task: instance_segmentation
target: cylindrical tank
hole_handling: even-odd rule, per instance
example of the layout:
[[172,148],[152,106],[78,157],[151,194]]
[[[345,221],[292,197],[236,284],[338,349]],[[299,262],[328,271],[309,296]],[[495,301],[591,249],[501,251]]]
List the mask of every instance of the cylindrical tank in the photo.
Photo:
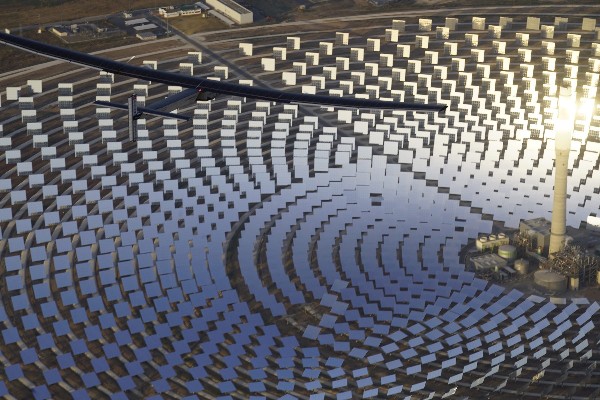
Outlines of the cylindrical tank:
[[525,275],[528,273],[529,269],[529,261],[525,259],[519,259],[515,261],[514,268],[518,275]]
[[497,236],[496,238],[496,235],[492,235],[494,234],[490,235],[489,236],[489,240],[492,241],[496,240]]
[[497,235],[498,239],[503,239],[507,236],[503,233],[500,233]]
[[534,275],[534,281],[537,285],[546,290],[553,293],[564,293],[567,289],[567,278],[553,271],[547,270],[537,270]]
[[597,282],[600,286],[600,270],[598,271],[597,272]]
[[489,239],[485,236],[483,236],[479,238],[480,242],[487,242],[488,240]]
[[579,281],[580,283],[579,277],[571,277],[569,280],[569,286],[570,290],[574,291],[579,290]]
[[511,245],[503,245],[499,247],[498,251],[498,255],[503,258],[507,260],[513,260],[515,259],[517,255],[517,251],[515,246]]

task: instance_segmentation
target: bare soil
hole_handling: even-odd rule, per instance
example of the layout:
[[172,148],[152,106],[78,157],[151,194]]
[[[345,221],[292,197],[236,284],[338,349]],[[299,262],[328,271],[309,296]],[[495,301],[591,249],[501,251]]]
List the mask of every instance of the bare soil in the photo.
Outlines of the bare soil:
[[198,15],[191,16],[183,16],[169,19],[169,24],[188,35],[204,32],[226,29],[227,25],[217,18],[211,16],[205,17]]
[[[300,21],[332,17],[337,17],[386,12],[426,9],[434,10],[440,7],[456,7],[519,6],[530,6],[559,5],[561,4],[568,5],[572,3],[566,0],[403,0],[395,2],[379,7],[374,6],[367,0],[326,0],[319,2],[313,2],[303,11],[296,7],[285,15],[280,15],[278,20],[293,21]],[[576,2],[578,4],[598,4],[598,0],[584,0]],[[261,0],[246,0],[251,4],[256,3],[256,7],[261,7]],[[302,0],[295,0],[299,2]]]
[[[134,37],[122,36],[77,43],[68,44],[49,32],[44,32],[40,34],[33,31],[28,31],[23,34],[24,37],[67,48],[88,53],[135,43],[139,43],[138,39]],[[35,65],[41,63],[48,62],[49,58],[36,55],[10,46],[0,45],[0,74],[8,72],[17,69]]]
[[[69,20],[68,21],[90,17],[114,14],[122,11],[149,8],[157,8],[164,5],[164,1],[152,0],[131,0],[109,1],[85,0],[3,0],[0,12],[0,29],[9,28],[15,29],[21,26],[41,25]],[[169,0],[169,5],[190,4],[191,0]]]

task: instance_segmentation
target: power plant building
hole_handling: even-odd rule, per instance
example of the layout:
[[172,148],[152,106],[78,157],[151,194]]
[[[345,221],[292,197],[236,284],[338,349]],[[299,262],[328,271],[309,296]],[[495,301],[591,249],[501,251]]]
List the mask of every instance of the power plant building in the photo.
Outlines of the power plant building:
[[486,251],[490,249],[494,250],[498,248],[503,245],[509,245],[509,238],[503,233],[496,235],[482,236],[477,240],[476,245],[477,250],[481,252]]
[[212,7],[217,11],[223,14],[237,23],[241,25],[245,24],[249,24],[253,23],[253,13],[249,10],[232,0],[207,0],[206,4]]
[[533,237],[536,246],[542,249],[542,254],[548,254],[550,238],[551,223],[544,218],[535,218],[537,219],[525,220],[521,221],[519,225],[519,231],[524,234],[526,234]]
[[176,7],[172,6],[159,8],[159,14],[164,18],[172,18],[181,16],[196,15],[201,14],[207,7],[201,3],[197,3],[193,5],[184,5]]
[[505,259],[494,253],[489,254],[485,254],[474,257],[472,257],[470,261],[472,269],[476,271],[499,271],[507,266],[507,262]]

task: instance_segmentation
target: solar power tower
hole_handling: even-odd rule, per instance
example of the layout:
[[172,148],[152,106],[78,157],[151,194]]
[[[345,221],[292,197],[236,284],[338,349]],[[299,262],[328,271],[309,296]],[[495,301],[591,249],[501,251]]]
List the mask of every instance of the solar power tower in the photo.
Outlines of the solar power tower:
[[566,230],[566,205],[568,166],[574,117],[574,108],[572,90],[566,87],[561,87],[560,91],[558,117],[556,124],[555,153],[555,172],[554,195],[551,225],[551,234],[549,248],[549,256],[563,249]]

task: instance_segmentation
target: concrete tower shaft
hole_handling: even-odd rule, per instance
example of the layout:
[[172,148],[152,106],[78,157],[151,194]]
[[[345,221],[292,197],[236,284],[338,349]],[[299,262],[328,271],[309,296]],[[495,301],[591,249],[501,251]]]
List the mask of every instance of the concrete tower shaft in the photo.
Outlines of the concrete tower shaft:
[[574,118],[575,100],[573,93],[570,88],[562,87],[560,91],[558,117],[555,127],[556,131],[555,146],[555,170],[554,193],[551,226],[551,234],[549,246],[549,256],[563,249],[564,245],[566,230],[566,210],[567,188],[568,167]]

